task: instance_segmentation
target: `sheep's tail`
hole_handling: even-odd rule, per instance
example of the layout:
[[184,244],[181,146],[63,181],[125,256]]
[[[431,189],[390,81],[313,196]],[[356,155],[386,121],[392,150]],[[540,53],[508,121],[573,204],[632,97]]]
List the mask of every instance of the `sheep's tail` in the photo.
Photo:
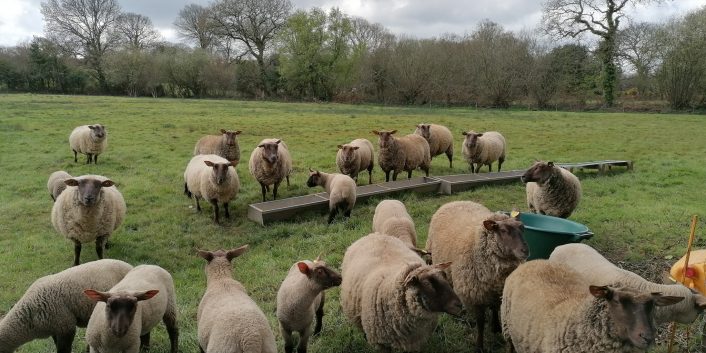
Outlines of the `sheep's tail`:
[[184,193],[188,198],[192,198],[192,194],[188,188],[186,181],[184,184]]

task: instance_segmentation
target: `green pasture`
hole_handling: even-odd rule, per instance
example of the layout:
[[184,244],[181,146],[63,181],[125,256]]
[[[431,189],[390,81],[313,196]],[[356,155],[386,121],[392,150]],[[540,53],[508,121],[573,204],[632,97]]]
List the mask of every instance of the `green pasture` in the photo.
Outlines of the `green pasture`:
[[[706,247],[704,218],[706,214],[706,116],[680,115],[485,110],[298,103],[33,95],[0,95],[0,314],[6,313],[36,278],[66,269],[73,262],[73,246],[52,228],[50,218],[52,202],[45,184],[52,171],[64,170],[73,175],[100,174],[115,180],[128,205],[126,220],[113,235],[106,256],[136,264],[158,264],[172,273],[177,289],[181,352],[198,352],[196,310],[205,288],[204,261],[195,255],[195,249],[227,249],[249,243],[250,251],[234,261],[234,274],[267,315],[281,351],[283,347],[275,315],[276,292],[289,267],[299,259],[311,259],[322,253],[328,262],[339,269],[346,246],[369,232],[377,198],[357,204],[349,220],[338,219],[328,227],[324,214],[308,213],[289,221],[263,227],[246,219],[247,205],[260,201],[260,187],[247,171],[247,161],[254,146],[263,138],[280,137],[288,144],[294,163],[292,186],[279,188],[282,198],[322,191],[305,187],[309,167],[334,172],[336,145],[363,137],[378,145],[372,129],[396,129],[401,133],[412,133],[417,123],[430,122],[446,125],[456,134],[454,164],[451,170],[444,155],[434,158],[431,173],[436,175],[465,173],[469,167],[463,162],[460,147],[462,130],[499,130],[509,142],[505,170],[528,168],[535,158],[565,163],[606,159],[627,159],[636,161],[633,172],[620,167],[601,175],[591,171],[577,173],[583,184],[583,198],[571,219],[587,225],[596,235],[588,242],[615,261],[634,266],[672,263],[684,253],[692,213],[701,215],[696,247]],[[205,134],[215,134],[220,128],[240,130],[241,162],[238,168],[242,191],[231,205],[231,219],[218,226],[211,221],[212,209],[206,202],[201,214],[183,193],[183,173],[197,140]],[[524,185],[489,186],[449,196],[410,193],[397,195],[407,206],[417,226],[420,245],[425,243],[430,216],[444,203],[455,200],[475,200],[494,210],[526,209]],[[338,288],[328,292],[323,333],[310,342],[310,352],[373,352],[357,329],[350,325],[340,309]],[[100,122],[108,127],[108,150],[99,157],[99,165],[85,165],[85,156],[75,164],[67,139],[74,126]],[[475,327],[443,315],[439,327],[424,350],[428,352],[472,352]],[[161,323],[153,333],[151,352],[169,352],[166,331]],[[35,341],[22,347],[19,352],[53,352],[51,339]],[[92,244],[85,245],[81,262],[97,259]],[[85,349],[84,330],[80,330],[74,343],[76,353]],[[504,352],[500,338],[487,337],[488,346]],[[374,182],[384,181],[384,174],[377,166],[373,174]]]

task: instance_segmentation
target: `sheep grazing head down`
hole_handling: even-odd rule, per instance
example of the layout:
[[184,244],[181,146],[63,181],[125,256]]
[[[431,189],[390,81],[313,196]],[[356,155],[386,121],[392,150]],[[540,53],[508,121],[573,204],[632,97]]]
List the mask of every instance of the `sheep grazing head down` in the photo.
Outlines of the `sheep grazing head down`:
[[355,151],[359,149],[359,146],[353,146],[346,144],[344,145],[340,145],[336,146],[342,151],[342,158],[345,162],[349,162],[352,161],[355,155]]
[[523,236],[524,226],[520,220],[514,216],[508,219],[499,221],[493,220],[484,220],[483,226],[487,232],[487,236],[495,236],[497,240],[498,246],[499,256],[503,258],[524,260],[528,257],[529,253],[528,245]]
[[469,148],[474,148],[476,147],[478,142],[478,138],[482,137],[484,133],[477,133],[474,131],[465,131],[461,134],[465,136],[464,144]]
[[106,135],[106,131],[104,126],[100,124],[96,124],[94,125],[88,125],[88,128],[91,129],[91,136],[93,140],[98,141],[102,140],[105,136]]
[[536,161],[521,177],[522,182],[526,183],[531,182],[535,182],[541,185],[546,183],[554,174],[554,170],[555,166],[553,162]]
[[304,262],[298,262],[297,264],[299,271],[324,289],[340,286],[342,279],[341,275],[339,273],[327,266],[327,264],[318,257],[311,266]]
[[448,281],[447,276],[444,270],[450,266],[452,262],[448,262],[429,266],[419,266],[408,274],[403,284],[406,290],[415,290],[419,300],[425,308],[431,312],[445,312],[452,315],[459,315],[463,309],[463,305],[451,286]]
[[270,164],[273,164],[277,162],[279,157],[278,151],[278,147],[281,142],[279,139],[274,142],[263,143],[257,146],[263,149],[261,155],[264,160]]
[[236,143],[237,135],[239,135],[242,131],[238,130],[238,131],[229,130],[221,129],[220,131],[223,136],[223,140],[225,144],[226,145],[230,146],[234,146]]
[[63,182],[68,186],[74,186],[78,187],[79,201],[83,206],[91,206],[97,203],[100,199],[102,187],[109,187],[114,185],[114,182],[110,180],[106,180],[102,181],[94,178],[81,178],[77,179],[71,178],[73,179],[67,179]]
[[379,147],[382,148],[388,148],[394,138],[395,137],[391,136],[397,132],[397,130],[385,131],[381,131],[373,130],[372,133],[379,136]]
[[233,164],[231,162],[225,163],[214,163],[210,161],[203,161],[206,165],[212,168],[212,178],[215,180],[216,184],[220,185],[224,183],[227,179],[228,172],[229,168]]
[[91,289],[84,290],[86,296],[95,301],[100,301],[106,303],[105,313],[108,324],[113,335],[117,337],[122,337],[126,335],[134,319],[139,301],[147,300],[152,298],[160,292],[157,290],[122,292],[111,293],[109,292],[102,292]]
[[310,174],[309,172],[309,177],[307,181],[307,186],[310,187],[314,187],[320,185],[323,183],[321,175],[319,171],[310,169],[309,167]]
[[419,132],[422,137],[429,141],[430,137],[430,130],[431,124],[419,124],[418,123],[416,132]]
[[654,340],[656,332],[652,313],[655,306],[663,306],[675,304],[684,299],[683,297],[665,296],[660,293],[642,293],[626,288],[617,288],[606,286],[593,286],[592,284],[589,288],[590,293],[595,297],[607,301],[609,316],[613,324],[613,333],[626,342],[640,349],[646,349]]

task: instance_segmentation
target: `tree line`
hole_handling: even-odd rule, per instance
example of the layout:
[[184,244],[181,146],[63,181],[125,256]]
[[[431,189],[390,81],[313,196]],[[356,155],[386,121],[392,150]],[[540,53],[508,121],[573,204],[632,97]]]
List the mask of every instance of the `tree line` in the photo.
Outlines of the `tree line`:
[[217,0],[208,6],[192,4],[182,8],[174,22],[183,43],[163,42],[148,16],[122,12],[116,0],[48,0],[41,4],[46,27],[46,35],[12,47],[0,48],[0,91],[172,97],[219,97],[431,105],[471,105],[489,107],[508,107],[518,102],[539,108],[564,107],[580,109],[596,103],[612,107],[616,100],[667,101],[673,109],[690,109],[706,106],[706,7],[659,24],[630,22],[626,5],[633,0],[548,0],[543,3],[542,32],[512,32],[489,20],[483,21],[465,35],[449,34],[427,40],[394,35],[381,25],[331,9],[294,10],[289,0]]

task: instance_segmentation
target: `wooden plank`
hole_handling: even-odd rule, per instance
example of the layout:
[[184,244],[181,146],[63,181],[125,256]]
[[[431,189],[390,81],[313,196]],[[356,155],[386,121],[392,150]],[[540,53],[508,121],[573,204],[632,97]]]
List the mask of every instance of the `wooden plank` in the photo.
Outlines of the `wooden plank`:
[[525,170],[514,170],[511,171],[487,173],[465,174],[442,176],[435,177],[441,180],[441,185],[440,192],[449,195],[456,192],[469,190],[482,185],[499,184],[519,181]]

